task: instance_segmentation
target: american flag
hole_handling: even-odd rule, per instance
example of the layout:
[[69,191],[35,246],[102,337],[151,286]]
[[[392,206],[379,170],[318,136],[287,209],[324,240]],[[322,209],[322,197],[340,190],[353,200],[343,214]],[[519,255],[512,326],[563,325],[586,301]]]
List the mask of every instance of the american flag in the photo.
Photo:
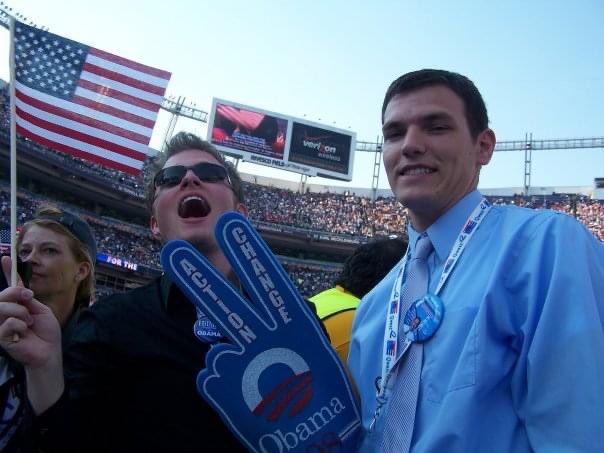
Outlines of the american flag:
[[11,237],[11,235],[10,230],[4,229],[0,229],[0,253],[1,255],[8,254],[10,253]]
[[386,354],[389,356],[394,356],[396,347],[396,342],[393,340],[389,340],[387,341],[386,350]]
[[112,168],[132,174],[139,173],[149,149],[148,146],[160,106],[171,74],[85,45],[16,21],[15,28],[16,116],[17,130],[20,134],[42,145]]
[[472,220],[468,220],[468,221],[465,226],[464,229],[463,233],[466,234],[470,234],[477,224],[476,222]]

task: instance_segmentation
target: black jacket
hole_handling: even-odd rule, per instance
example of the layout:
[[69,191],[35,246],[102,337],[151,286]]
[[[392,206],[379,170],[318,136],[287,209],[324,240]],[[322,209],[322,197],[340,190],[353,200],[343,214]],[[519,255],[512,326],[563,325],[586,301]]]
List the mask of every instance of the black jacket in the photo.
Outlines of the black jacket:
[[198,340],[193,333],[193,325],[196,318],[195,310],[178,289],[168,283],[167,279],[161,277],[147,285],[123,294],[113,295],[99,302],[82,314],[65,355],[66,391],[61,400],[38,418],[39,430],[44,451],[131,452],[244,451],[242,447],[198,393],[196,387],[196,376],[204,366],[209,345]]

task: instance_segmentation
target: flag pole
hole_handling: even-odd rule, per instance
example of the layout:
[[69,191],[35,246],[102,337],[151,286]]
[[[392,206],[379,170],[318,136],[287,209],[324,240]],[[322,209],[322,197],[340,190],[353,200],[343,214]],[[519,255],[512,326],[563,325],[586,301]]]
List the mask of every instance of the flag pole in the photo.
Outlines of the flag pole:
[[11,179],[10,183],[11,191],[10,205],[11,217],[10,221],[11,235],[11,286],[16,286],[17,282],[17,267],[16,244],[17,208],[17,176],[16,153],[16,114],[15,91],[15,47],[14,43],[15,27],[15,21],[14,17],[9,15],[10,45],[9,63],[10,79],[10,154],[10,171]]

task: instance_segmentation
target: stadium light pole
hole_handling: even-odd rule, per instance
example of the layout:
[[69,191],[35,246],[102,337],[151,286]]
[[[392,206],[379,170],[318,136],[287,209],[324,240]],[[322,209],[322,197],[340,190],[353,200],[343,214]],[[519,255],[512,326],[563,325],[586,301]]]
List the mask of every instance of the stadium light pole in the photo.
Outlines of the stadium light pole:
[[525,162],[524,185],[524,195],[528,197],[529,193],[531,182],[531,176],[532,154],[532,134],[525,133],[525,150],[524,148],[525,156]]
[[308,175],[304,174],[301,174],[299,189],[299,193],[302,194],[304,194],[306,190],[306,186],[308,181]]
[[[170,101],[173,105],[171,109],[172,114],[165,133],[164,138],[161,149],[162,153],[165,150],[168,140],[172,137],[176,124],[178,120],[179,114],[185,101],[184,97],[179,96],[176,102],[174,103]],[[166,99],[163,100],[166,101]]]
[[379,185],[379,177],[381,166],[382,159],[383,141],[383,136],[378,136],[376,140],[376,145],[374,159],[374,168],[372,182],[372,200],[374,203],[377,197],[377,192]]

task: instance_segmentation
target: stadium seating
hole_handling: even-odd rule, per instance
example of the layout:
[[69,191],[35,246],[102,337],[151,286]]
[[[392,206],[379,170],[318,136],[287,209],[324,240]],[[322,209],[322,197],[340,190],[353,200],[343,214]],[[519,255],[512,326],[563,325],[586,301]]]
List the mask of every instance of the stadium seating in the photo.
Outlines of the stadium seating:
[[[364,241],[377,236],[404,234],[408,219],[405,209],[393,198],[379,198],[373,201],[366,197],[329,193],[299,193],[280,188],[264,186],[245,182],[244,189],[251,219],[259,223],[270,224],[360,239]],[[146,226],[128,223],[62,203],[65,208],[78,211],[93,227],[98,244],[99,252],[105,255],[115,256],[153,268],[159,269],[158,255],[159,244],[150,234]],[[544,196],[489,197],[494,204],[514,204],[536,209],[548,208],[562,211],[574,216],[591,230],[597,238],[604,241],[604,203],[582,196],[557,194]],[[147,165],[140,176],[136,177],[98,166],[82,160],[35,145],[42,152],[53,156],[53,160],[66,167],[88,172],[107,181],[109,185],[143,200],[150,175]],[[284,259],[284,263],[293,280],[304,296],[310,296],[333,285],[333,281],[337,275],[337,269],[327,263],[308,265],[302,262]],[[59,200],[46,198],[39,194],[20,189],[18,204],[19,210],[19,224],[27,220],[40,203],[62,204]],[[8,180],[0,181],[0,229],[8,229],[9,213],[9,195]],[[8,104],[6,91],[0,91],[0,131],[8,129]]]

